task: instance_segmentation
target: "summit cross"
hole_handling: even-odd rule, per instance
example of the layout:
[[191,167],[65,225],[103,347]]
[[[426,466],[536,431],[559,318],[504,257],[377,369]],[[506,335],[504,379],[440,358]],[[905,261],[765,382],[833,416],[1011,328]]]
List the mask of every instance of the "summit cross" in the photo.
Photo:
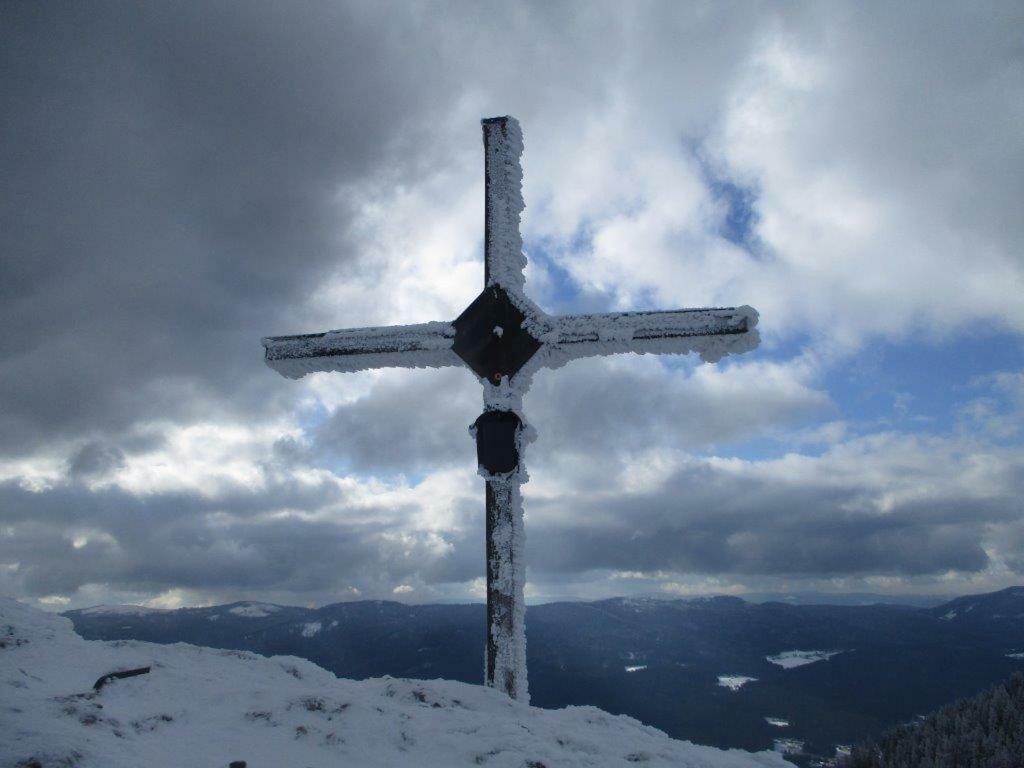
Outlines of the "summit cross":
[[521,156],[523,145],[519,123],[509,116],[482,119],[485,160],[485,285],[483,291],[454,321],[343,330],[262,339],[268,366],[294,380],[314,371],[350,372],[386,367],[419,368],[467,365],[482,383],[484,412],[469,429],[477,444],[478,469],[485,482],[487,586],[487,635],[485,657],[485,684],[528,702],[524,593],[525,575],[523,515],[520,487],[527,479],[521,456],[525,445],[534,437],[523,416],[522,399],[536,370],[556,367],[575,359],[623,352],[669,354],[699,353],[704,362],[715,362],[725,355],[746,352],[758,346],[757,312],[749,307],[626,312],[554,316],[546,314],[525,295],[520,216],[523,209]]

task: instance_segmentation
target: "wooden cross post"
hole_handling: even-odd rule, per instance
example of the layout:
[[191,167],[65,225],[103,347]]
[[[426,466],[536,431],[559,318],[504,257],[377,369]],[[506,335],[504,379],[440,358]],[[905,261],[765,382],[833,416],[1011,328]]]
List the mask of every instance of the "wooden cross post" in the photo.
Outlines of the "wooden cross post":
[[467,365],[483,384],[484,411],[470,430],[476,439],[479,471],[486,483],[487,627],[485,682],[516,699],[528,701],[525,638],[525,575],[523,517],[520,488],[526,477],[521,451],[533,435],[523,416],[522,399],[537,369],[558,367],[573,359],[624,352],[670,354],[697,352],[707,363],[757,347],[757,313],[750,307],[549,316],[525,296],[523,271],[526,265],[520,233],[522,135],[517,121],[509,116],[482,120],[485,155],[485,289],[455,321],[333,331],[315,334],[264,338],[266,364],[291,379],[316,371],[348,372],[385,367],[435,367]]

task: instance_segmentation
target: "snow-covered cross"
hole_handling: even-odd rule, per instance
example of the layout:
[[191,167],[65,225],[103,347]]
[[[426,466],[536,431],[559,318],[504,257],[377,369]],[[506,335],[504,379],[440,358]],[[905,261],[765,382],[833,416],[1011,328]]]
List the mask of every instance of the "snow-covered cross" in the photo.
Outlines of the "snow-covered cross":
[[455,321],[331,331],[323,333],[264,338],[266,364],[291,379],[319,371],[349,372],[384,367],[435,367],[467,365],[483,384],[484,411],[470,429],[476,440],[479,471],[486,483],[487,631],[485,681],[516,699],[527,700],[524,587],[525,577],[523,518],[520,487],[527,478],[520,454],[533,435],[523,416],[522,399],[537,369],[558,367],[573,359],[624,352],[684,354],[695,350],[707,362],[753,349],[758,344],[757,313],[750,307],[549,316],[524,295],[525,262],[519,225],[524,204],[521,192],[522,133],[516,119],[506,116],[482,120],[485,160],[485,288]]

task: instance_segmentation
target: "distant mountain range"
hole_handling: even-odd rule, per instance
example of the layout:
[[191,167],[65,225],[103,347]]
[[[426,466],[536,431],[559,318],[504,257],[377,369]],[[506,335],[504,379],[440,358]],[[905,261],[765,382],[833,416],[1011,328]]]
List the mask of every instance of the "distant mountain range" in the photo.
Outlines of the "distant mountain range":
[[906,594],[890,595],[878,593],[862,593],[858,592],[836,593],[808,592],[767,592],[765,593],[746,593],[738,596],[747,601],[756,603],[773,602],[806,605],[812,604],[831,605],[866,605],[887,604],[920,607],[933,607],[950,601],[956,595],[918,595]]
[[[718,746],[760,750],[779,740],[780,748],[830,756],[837,746],[854,743],[1002,680],[1024,667],[1024,586],[988,594],[962,597],[934,606],[753,603],[734,597],[671,600],[618,598],[593,602],[560,602],[528,607],[527,625],[531,702],[544,708],[589,703],[613,713],[629,714],[676,737]],[[312,609],[249,602],[165,611],[127,606],[91,608],[64,613],[86,639],[137,639],[163,643],[177,642],[304,657],[344,677],[443,678],[475,683],[483,679],[484,605],[409,605],[380,601],[340,603]]]

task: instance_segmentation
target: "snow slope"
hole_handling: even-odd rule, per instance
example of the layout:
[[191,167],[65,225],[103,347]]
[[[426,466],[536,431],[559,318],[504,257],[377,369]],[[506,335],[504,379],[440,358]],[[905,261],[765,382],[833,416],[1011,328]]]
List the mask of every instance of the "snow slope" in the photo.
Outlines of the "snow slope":
[[[32,609],[6,597],[0,602],[0,768],[25,765],[117,768],[199,766],[226,768],[231,761],[246,760],[249,768],[348,765],[366,767],[477,766],[551,768],[566,766],[674,766],[678,768],[782,768],[790,765],[777,754],[725,751],[674,740],[628,717],[609,715],[593,707],[571,707],[558,711],[535,709],[488,688],[441,680],[427,682],[386,678],[362,681],[341,679],[305,660],[292,657],[263,657],[244,652],[130,641],[85,641],[75,634],[68,619]],[[112,681],[94,693],[93,684],[107,673],[148,666],[150,673]]]

